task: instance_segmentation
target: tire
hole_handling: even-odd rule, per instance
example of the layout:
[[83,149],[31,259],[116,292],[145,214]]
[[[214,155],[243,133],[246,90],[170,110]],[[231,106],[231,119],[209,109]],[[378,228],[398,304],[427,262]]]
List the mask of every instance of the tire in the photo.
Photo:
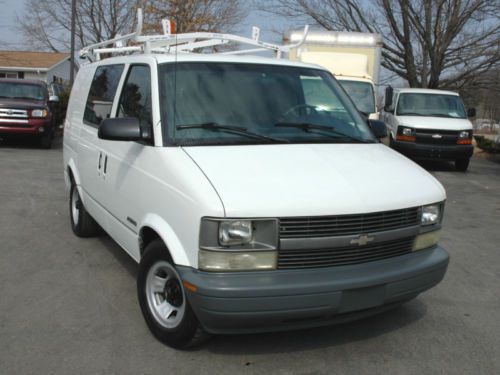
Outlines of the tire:
[[74,181],[71,185],[70,193],[69,208],[71,224],[72,229],[75,234],[80,237],[90,237],[97,236],[100,232],[100,228],[97,223],[86,210],[79,194],[78,189]]
[[139,266],[137,285],[138,298],[141,310],[147,325],[153,335],[161,342],[176,349],[185,349],[199,344],[206,340],[208,336],[199,323],[187,299],[181,279],[169,255],[166,247],[162,241],[158,239],[151,242],[146,248]]
[[455,167],[457,171],[465,172],[468,168],[470,160],[471,159],[467,158],[465,159],[459,159],[455,160]]
[[39,136],[38,143],[39,147],[43,149],[50,149],[52,145],[53,136],[53,132],[51,131],[47,131],[47,132],[40,137]]

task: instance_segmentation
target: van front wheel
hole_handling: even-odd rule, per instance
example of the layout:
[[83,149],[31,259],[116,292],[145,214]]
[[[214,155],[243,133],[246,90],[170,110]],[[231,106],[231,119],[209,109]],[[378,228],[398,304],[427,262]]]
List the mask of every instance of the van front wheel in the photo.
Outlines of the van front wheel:
[[207,336],[200,325],[187,299],[181,278],[168,254],[167,248],[161,240],[155,240],[146,247],[144,255],[140,262],[137,283],[138,298],[143,316],[152,334],[160,341],[174,348],[184,349],[201,343]]
[[455,160],[455,167],[457,171],[465,172],[468,168],[470,160],[469,158],[464,158],[466,159],[459,159]]

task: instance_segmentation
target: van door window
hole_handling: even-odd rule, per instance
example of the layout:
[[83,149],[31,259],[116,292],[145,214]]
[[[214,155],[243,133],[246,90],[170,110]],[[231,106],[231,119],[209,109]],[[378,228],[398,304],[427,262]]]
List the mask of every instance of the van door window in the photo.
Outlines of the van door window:
[[110,117],[113,102],[124,67],[121,63],[121,65],[113,65],[101,66],[97,68],[91,85],[84,114],[84,122],[85,124],[98,127],[102,120]]
[[140,121],[141,127],[146,126],[152,126],[152,114],[151,91],[151,83],[150,70],[149,66],[143,65],[133,65],[130,69],[125,83],[122,90],[117,113],[117,117],[137,117]]

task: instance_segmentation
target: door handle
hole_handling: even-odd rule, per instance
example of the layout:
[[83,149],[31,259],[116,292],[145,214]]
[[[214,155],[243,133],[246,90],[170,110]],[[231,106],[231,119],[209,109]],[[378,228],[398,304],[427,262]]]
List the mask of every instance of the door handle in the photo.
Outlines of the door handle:
[[108,157],[109,156],[105,155],[104,164],[103,171],[105,175],[107,171],[107,163]]
[[101,169],[102,156],[102,152],[99,153],[98,164],[98,171],[102,170]]

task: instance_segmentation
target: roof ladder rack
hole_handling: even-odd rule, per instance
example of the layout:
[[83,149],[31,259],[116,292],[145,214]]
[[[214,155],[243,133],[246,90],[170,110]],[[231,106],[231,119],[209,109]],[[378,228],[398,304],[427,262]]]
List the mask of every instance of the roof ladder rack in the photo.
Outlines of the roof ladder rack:
[[132,33],[90,45],[81,49],[80,53],[80,57],[89,59],[91,61],[97,61],[102,58],[102,54],[119,55],[134,53],[196,53],[195,50],[222,45],[226,45],[230,43],[244,45],[253,47],[254,48],[219,52],[219,54],[246,54],[270,50],[276,53],[276,58],[281,58],[283,53],[288,53],[291,49],[296,48],[303,44],[306,39],[309,27],[306,25],[301,39],[296,43],[288,45],[281,45],[264,42],[259,39],[260,31],[258,27],[253,27],[252,32],[252,37],[248,38],[230,34],[203,32],[199,32],[175,34],[171,34],[167,32],[167,28],[163,27],[165,34],[151,35],[142,35],[143,19],[142,9],[137,9],[137,25],[136,30]]

